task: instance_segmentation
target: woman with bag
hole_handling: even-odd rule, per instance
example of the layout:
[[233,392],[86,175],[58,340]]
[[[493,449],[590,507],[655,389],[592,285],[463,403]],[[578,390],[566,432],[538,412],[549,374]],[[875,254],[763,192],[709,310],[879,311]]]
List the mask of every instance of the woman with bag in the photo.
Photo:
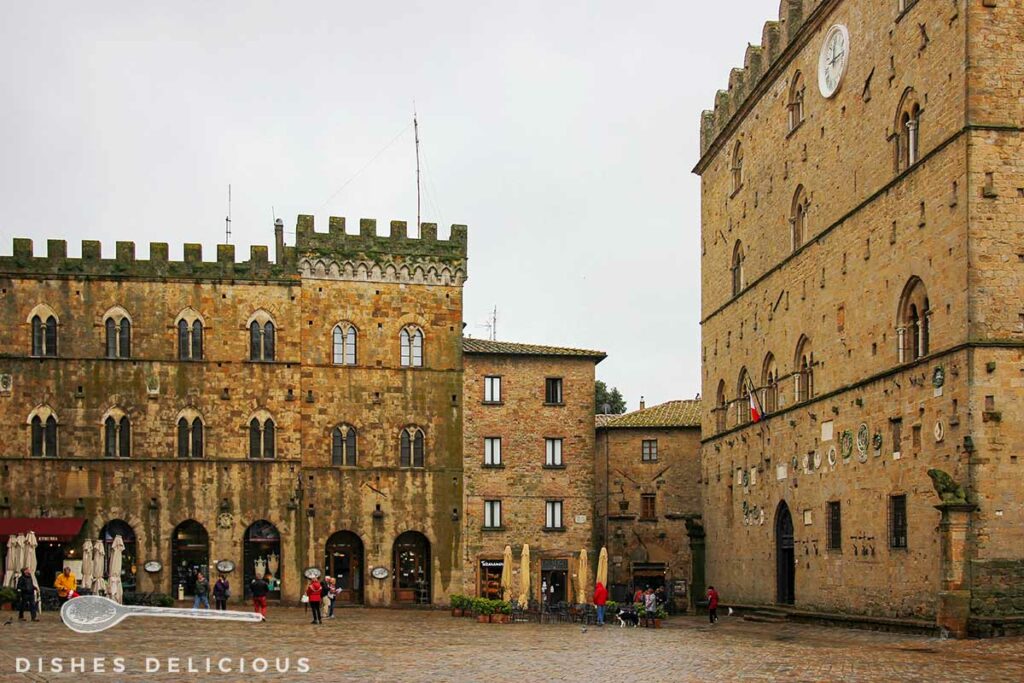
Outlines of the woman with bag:
[[230,586],[228,581],[224,575],[220,575],[213,588],[213,593],[215,600],[215,608],[218,610],[226,610],[227,599],[230,597]]
[[315,578],[311,579],[304,596],[308,602],[311,610],[313,619],[310,623],[314,624],[322,624],[321,609],[322,587],[319,581]]

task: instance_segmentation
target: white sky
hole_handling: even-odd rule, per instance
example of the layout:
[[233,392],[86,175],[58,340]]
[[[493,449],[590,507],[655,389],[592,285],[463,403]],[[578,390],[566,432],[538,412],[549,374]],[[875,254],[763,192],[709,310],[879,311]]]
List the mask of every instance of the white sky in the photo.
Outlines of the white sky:
[[[42,254],[48,237],[68,239],[70,255],[79,255],[81,239],[102,239],[105,256],[113,256],[115,240],[136,240],[138,258],[148,257],[148,241],[169,241],[172,258],[180,258],[183,242],[202,242],[207,261],[223,237],[227,184],[233,184],[233,244],[244,259],[251,243],[273,245],[272,206],[290,232],[299,213],[315,213],[319,229],[326,230],[328,215],[375,218],[383,232],[391,219],[415,222],[414,145],[410,123],[414,99],[419,113],[425,182],[424,222],[469,224],[470,277],[465,290],[466,333],[486,338],[489,310],[498,306],[498,337],[507,340],[603,349],[610,357],[598,366],[598,377],[622,389],[632,410],[643,393],[649,405],[699,392],[699,179],[689,173],[698,158],[699,116],[743,59],[746,43],[759,41],[763,22],[777,16],[778,0],[607,2],[474,1],[460,2],[5,2],[0,43],[0,254],[10,254],[12,236],[31,237]],[[357,175],[393,139],[394,143]]]

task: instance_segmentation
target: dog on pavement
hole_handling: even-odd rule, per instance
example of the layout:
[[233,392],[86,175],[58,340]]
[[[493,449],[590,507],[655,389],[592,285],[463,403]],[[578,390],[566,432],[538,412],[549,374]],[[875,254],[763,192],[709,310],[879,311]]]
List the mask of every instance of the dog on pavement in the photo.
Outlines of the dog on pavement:
[[635,609],[630,606],[628,607],[620,608],[616,614],[620,624],[620,628],[625,628],[628,624],[635,628],[639,626],[639,616]]

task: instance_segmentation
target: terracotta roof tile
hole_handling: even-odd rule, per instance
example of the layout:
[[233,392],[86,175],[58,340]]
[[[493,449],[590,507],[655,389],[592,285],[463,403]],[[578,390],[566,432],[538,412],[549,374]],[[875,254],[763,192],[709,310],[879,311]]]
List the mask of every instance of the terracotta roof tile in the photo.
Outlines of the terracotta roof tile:
[[595,359],[599,362],[605,358],[607,354],[602,351],[518,343],[468,338],[463,338],[463,352],[469,354],[512,355],[539,356],[565,356]]
[[[644,409],[617,416],[598,415],[597,424],[599,428],[644,428],[669,427],[700,427],[701,421],[700,400],[674,400]],[[611,418],[603,421],[600,418]]]

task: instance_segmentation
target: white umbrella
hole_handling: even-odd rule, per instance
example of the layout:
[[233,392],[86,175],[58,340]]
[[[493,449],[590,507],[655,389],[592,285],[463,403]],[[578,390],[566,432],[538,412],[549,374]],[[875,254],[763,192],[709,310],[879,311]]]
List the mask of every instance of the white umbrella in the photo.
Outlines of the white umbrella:
[[19,534],[15,537],[14,550],[14,557],[15,577],[13,585],[16,583],[16,577],[21,574],[21,569],[26,566],[24,553],[25,537],[23,534]]
[[23,550],[24,566],[28,568],[34,585],[38,590],[38,582],[35,575],[37,564],[37,559],[36,550],[38,546],[38,542],[34,532],[30,530],[26,535],[25,546]]
[[103,578],[105,570],[105,545],[102,539],[97,539],[93,544],[93,571],[95,576],[92,588],[93,592],[98,594],[106,591],[106,583]]
[[2,585],[12,587],[15,585],[18,572],[16,552],[17,552],[15,535],[12,535],[8,538],[5,565],[5,573]]
[[123,588],[121,579],[122,559],[122,555],[125,545],[121,536],[116,534],[112,547],[108,574],[109,590],[109,597],[117,602],[121,602],[123,598]]
[[83,543],[81,556],[82,560],[81,576],[80,585],[84,588],[91,590],[93,581],[93,556],[92,541],[86,538]]

